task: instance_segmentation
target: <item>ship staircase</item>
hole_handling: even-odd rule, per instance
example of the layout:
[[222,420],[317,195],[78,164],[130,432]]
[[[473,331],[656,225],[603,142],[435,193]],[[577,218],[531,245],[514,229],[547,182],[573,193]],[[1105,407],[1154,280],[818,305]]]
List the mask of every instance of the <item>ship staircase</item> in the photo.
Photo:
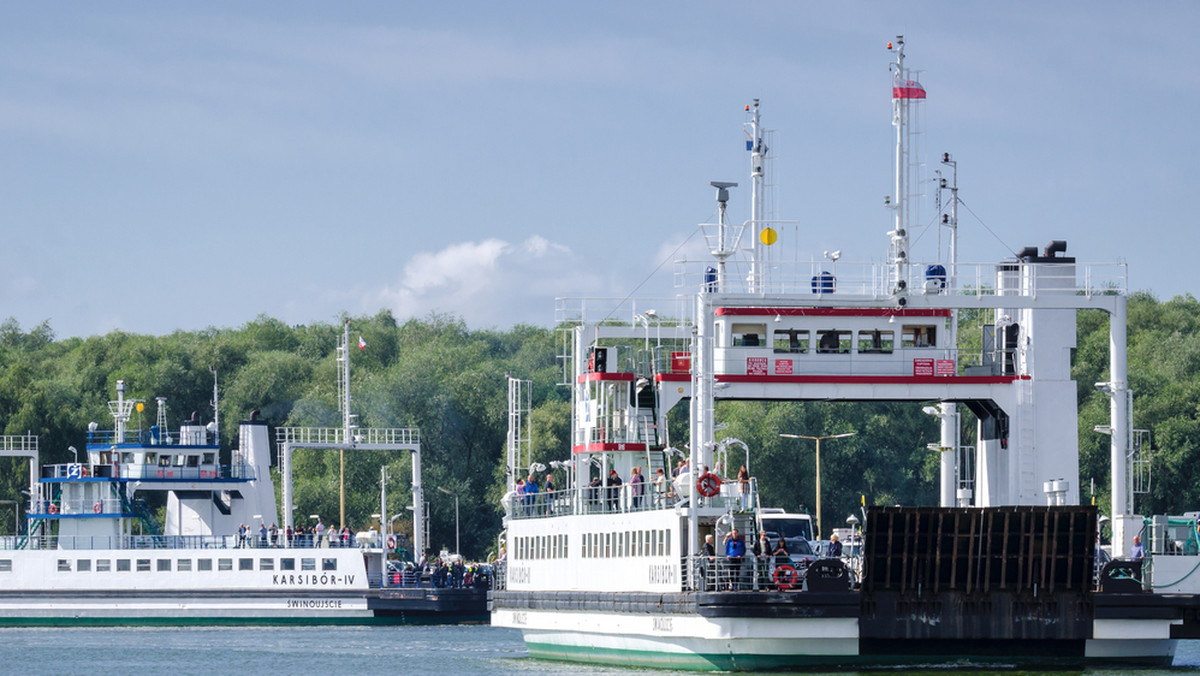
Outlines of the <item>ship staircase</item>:
[[122,515],[131,515],[140,522],[143,534],[151,535],[154,548],[164,546],[162,532],[149,508],[144,500],[129,498],[118,482],[112,482],[112,492],[120,501]]

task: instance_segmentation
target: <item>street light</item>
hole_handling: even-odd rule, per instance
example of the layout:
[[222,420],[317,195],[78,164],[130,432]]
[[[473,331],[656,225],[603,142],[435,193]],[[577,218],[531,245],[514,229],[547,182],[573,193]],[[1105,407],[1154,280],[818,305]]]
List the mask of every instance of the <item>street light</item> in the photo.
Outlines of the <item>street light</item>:
[[815,474],[816,488],[816,515],[817,525],[816,529],[817,539],[821,539],[821,529],[822,523],[820,465],[820,453],[821,441],[827,439],[843,438],[853,436],[857,433],[854,432],[834,435],[818,436],[787,434],[780,433],[780,436],[785,438],[800,439],[810,439],[816,442],[815,462],[816,468]]
[[456,554],[461,554],[459,538],[459,496],[457,492],[442,487],[438,487],[439,491],[445,494],[454,496],[455,502],[456,528],[456,546],[455,550]]

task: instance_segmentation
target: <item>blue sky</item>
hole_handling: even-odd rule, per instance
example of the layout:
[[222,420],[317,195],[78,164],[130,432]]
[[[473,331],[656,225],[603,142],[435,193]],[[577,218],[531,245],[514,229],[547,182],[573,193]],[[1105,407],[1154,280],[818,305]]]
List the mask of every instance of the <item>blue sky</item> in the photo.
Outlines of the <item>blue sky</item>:
[[[15,317],[26,329],[47,318],[60,338],[119,330],[152,334],[245,324],[261,312],[297,325],[390,309],[400,318],[452,311],[476,328],[553,323],[554,296],[626,296],[715,210],[709,180],[747,180],[743,106],[758,97],[775,140],[778,216],[797,220],[810,255],[841,248],[845,260],[881,260],[886,256],[892,144],[888,41],[900,33],[930,95],[924,110],[924,146],[930,162],[947,150],[960,162],[962,261],[994,262],[1022,247],[1064,238],[1080,261],[1129,262],[1130,287],[1166,298],[1196,291],[1197,217],[1200,77],[1193,63],[1200,4],[1180,2],[817,3],[769,2],[446,3],[210,2],[10,3],[0,22],[0,213],[6,253],[0,272],[0,317]],[[670,292],[669,267],[641,290],[659,295]],[[730,215],[747,218],[747,193],[735,193]]]

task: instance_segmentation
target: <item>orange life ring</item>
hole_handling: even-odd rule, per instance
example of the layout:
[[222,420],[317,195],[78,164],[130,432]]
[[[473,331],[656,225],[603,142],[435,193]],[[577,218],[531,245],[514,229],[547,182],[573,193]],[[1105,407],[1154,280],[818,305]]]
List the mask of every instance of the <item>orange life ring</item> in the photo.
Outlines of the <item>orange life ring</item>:
[[93,509],[94,513],[98,514],[102,512],[103,511],[103,507],[101,502],[96,502],[94,505]]
[[698,492],[705,497],[712,497],[718,494],[720,490],[721,482],[720,477],[710,472],[701,475],[697,481],[696,487]]
[[59,510],[58,505],[54,503],[49,504],[48,512],[51,514],[57,514]]
[[779,590],[787,590],[795,586],[797,580],[798,574],[795,568],[789,565],[784,564],[777,567],[773,575],[773,581]]

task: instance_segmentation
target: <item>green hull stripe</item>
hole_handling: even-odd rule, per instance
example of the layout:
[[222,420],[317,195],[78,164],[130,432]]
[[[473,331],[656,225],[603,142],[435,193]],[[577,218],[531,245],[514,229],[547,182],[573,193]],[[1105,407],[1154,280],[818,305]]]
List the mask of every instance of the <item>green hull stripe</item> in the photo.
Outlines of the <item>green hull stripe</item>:
[[645,651],[526,642],[530,657],[560,661],[593,663],[633,667],[646,667],[701,671],[743,671],[776,670],[809,666],[828,667],[892,667],[900,665],[935,665],[974,668],[995,666],[1034,665],[1079,666],[1081,662],[1092,665],[1155,667],[1169,667],[1172,661],[1170,657],[1083,658],[1067,659],[1060,664],[1044,658],[1026,658],[1016,655],[999,658],[994,656],[948,655],[925,656],[903,655],[809,655],[787,654],[704,654],[683,652]]

